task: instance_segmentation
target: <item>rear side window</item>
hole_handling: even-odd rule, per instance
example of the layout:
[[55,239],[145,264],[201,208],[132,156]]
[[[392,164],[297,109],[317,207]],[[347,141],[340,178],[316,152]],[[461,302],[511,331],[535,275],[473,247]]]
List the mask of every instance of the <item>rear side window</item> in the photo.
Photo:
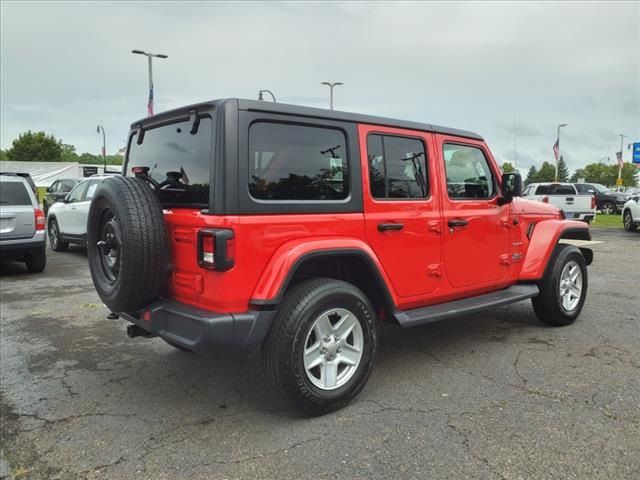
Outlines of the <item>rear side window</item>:
[[405,198],[427,198],[429,193],[427,180],[426,157],[424,144],[418,139],[386,135],[369,135],[367,139],[367,149],[371,192],[374,198],[382,199]]
[[251,125],[249,133],[249,173],[248,186],[251,197],[261,200],[342,200],[347,198],[349,193],[349,175],[346,136],[342,131],[328,128],[268,122],[258,122]]
[[491,198],[496,192],[494,176],[483,151],[479,148],[470,146],[454,144],[443,144],[443,153],[446,172],[448,196],[453,199],[464,199]]
[[5,206],[17,206],[32,205],[32,201],[25,186],[22,182],[2,182],[0,185],[0,205]]
[[137,144],[137,134],[133,134],[129,147],[127,175],[133,175],[132,167],[148,167],[148,173],[160,186],[159,195],[161,202],[171,204],[208,205],[210,184],[211,179],[212,119],[208,117],[201,117],[197,132],[191,133],[191,122],[187,121],[166,125],[145,131],[142,144]]

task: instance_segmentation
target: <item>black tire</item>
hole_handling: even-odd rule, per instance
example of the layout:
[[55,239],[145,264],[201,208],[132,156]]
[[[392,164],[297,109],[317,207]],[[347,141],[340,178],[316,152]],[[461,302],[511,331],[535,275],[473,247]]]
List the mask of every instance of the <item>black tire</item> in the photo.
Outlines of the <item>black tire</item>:
[[617,214],[618,212],[615,203],[608,201],[604,201],[601,205],[600,209],[603,214]]
[[[294,287],[286,296],[280,307],[270,331],[263,345],[262,354],[267,381],[288,400],[298,408],[310,415],[320,415],[345,406],[362,390],[371,372],[377,351],[377,330],[374,310],[368,298],[358,288],[346,282],[332,279],[321,278],[306,281]],[[303,354],[314,324],[325,313],[335,308],[346,309],[356,317],[362,333],[362,352],[359,361],[344,384],[330,390],[322,389],[313,384],[305,370]],[[338,325],[339,318],[331,328]],[[350,332],[343,340],[350,338]]]
[[632,216],[630,209],[623,212],[623,223],[625,230],[632,232],[633,232],[637,231],[638,227],[634,222]]
[[28,254],[25,259],[25,261],[27,268],[30,273],[39,273],[45,270],[46,264],[46,249],[42,247],[42,250]]
[[169,243],[161,205],[157,196],[144,181],[131,177],[113,176],[100,183],[93,197],[88,216],[87,241],[89,264],[94,285],[104,304],[113,312],[126,312],[141,309],[157,299],[161,293],[165,284],[169,267]]
[[57,252],[66,251],[69,245],[68,243],[60,239],[60,232],[59,227],[56,218],[49,219],[47,232],[49,240],[50,245],[52,250]]
[[[532,299],[533,308],[539,320],[549,325],[556,326],[564,326],[573,323],[582,310],[586,297],[588,286],[588,275],[586,261],[578,248],[574,246],[560,243],[556,247],[547,267],[545,275],[539,284],[540,294]],[[568,309],[563,305],[562,298],[560,294],[561,278],[564,268],[573,262],[580,269],[581,279],[580,297],[575,307]]]

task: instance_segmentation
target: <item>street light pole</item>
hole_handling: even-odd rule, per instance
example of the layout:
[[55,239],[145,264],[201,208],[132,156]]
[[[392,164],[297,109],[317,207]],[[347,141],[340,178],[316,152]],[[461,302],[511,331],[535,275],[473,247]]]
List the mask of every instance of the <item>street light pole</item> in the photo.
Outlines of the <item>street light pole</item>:
[[263,95],[263,93],[268,93],[272,98],[274,103],[276,103],[276,99],[274,95],[271,91],[267,89],[264,89],[259,91],[259,95],[258,100],[264,100]]
[[343,85],[343,83],[341,82],[336,82],[332,83],[328,82],[321,82],[322,85],[326,85],[330,87],[330,109],[333,110],[333,90],[335,86]]
[[132,50],[131,53],[143,55],[147,56],[148,62],[149,91],[148,106],[148,116],[152,116],[154,113],[154,103],[153,84],[152,61],[153,57],[165,59],[169,57],[164,54],[155,54],[147,52],[140,50]]
[[560,129],[568,125],[569,124],[565,123],[563,124],[559,124],[557,128],[557,136],[558,150],[558,154],[555,163],[555,182],[559,181],[558,180],[558,162],[561,155],[560,152]]
[[100,133],[101,130],[102,132],[103,141],[102,152],[103,160],[104,164],[103,173],[107,173],[107,169],[106,150],[106,140],[105,131],[103,127],[104,126],[98,125],[96,129],[96,133]]

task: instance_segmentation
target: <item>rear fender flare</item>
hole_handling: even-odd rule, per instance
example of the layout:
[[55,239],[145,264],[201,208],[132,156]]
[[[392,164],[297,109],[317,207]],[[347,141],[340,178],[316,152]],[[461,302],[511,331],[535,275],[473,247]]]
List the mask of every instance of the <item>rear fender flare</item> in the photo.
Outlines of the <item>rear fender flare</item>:
[[253,293],[249,304],[256,307],[276,306],[280,301],[296,271],[306,260],[320,256],[334,257],[339,256],[356,256],[365,261],[374,273],[377,282],[385,294],[387,304],[394,309],[397,304],[397,296],[394,291],[388,288],[391,283],[380,262],[371,248],[365,243],[357,239],[340,237],[333,239],[329,238],[313,241],[302,239],[286,243],[277,250],[267,265]]

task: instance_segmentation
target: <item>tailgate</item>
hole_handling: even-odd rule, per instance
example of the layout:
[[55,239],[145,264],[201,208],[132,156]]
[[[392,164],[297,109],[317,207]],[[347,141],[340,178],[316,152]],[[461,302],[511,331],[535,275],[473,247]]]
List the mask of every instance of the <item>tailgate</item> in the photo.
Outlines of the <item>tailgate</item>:
[[566,213],[584,213],[592,211],[591,204],[591,195],[549,195],[549,201],[550,203],[562,209]]
[[34,236],[35,232],[35,218],[33,206],[11,206],[9,207],[0,207],[0,239],[5,240],[23,238],[30,238]]

